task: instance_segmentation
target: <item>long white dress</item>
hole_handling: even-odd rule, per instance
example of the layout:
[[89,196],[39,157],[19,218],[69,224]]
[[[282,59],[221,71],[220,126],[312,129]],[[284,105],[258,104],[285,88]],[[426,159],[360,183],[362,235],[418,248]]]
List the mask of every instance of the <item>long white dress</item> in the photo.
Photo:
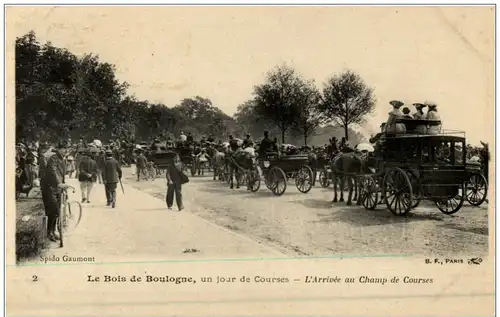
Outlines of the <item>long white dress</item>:
[[[402,123],[394,123],[386,127],[386,132],[389,133],[393,133],[397,134],[406,132],[406,126]],[[391,116],[392,116],[396,117],[393,119],[402,119],[404,116],[402,112],[398,109],[393,109],[389,114],[389,119],[386,121],[388,122],[392,121],[390,120]]]
[[[436,135],[440,133],[441,131],[441,124],[437,125],[428,126],[427,130],[427,134],[434,135]],[[428,120],[438,120],[440,121],[441,119],[437,111],[433,110],[429,110],[429,111],[426,118]]]
[[[426,134],[427,132],[427,126],[425,125],[417,125],[415,128],[415,132],[419,134]],[[418,112],[414,114],[413,117],[416,120],[426,120],[426,114]]]

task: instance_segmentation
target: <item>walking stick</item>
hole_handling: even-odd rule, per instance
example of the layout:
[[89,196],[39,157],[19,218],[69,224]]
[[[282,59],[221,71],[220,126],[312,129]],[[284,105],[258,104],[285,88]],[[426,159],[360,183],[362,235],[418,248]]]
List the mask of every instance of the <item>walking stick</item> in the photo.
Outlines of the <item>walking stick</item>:
[[124,188],[122,184],[121,178],[119,178],[120,185],[122,190],[123,195],[124,193]]

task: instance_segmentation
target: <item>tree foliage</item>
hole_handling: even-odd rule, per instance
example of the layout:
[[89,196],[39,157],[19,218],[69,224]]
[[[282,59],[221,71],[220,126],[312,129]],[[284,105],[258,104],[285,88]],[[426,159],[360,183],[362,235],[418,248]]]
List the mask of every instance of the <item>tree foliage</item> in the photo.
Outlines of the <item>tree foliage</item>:
[[166,137],[176,135],[182,130],[190,131],[199,136],[210,133],[217,137],[221,137],[235,129],[234,120],[212,104],[211,100],[199,97],[184,99],[179,105],[170,108],[162,104],[154,104],[147,101],[140,101],[133,97],[127,95],[128,84],[117,79],[115,66],[101,61],[97,55],[89,54],[78,57],[67,50],[55,47],[49,42],[42,45],[37,40],[34,31],[16,39],[16,137],[29,139],[40,138],[48,140],[64,137],[78,138],[83,137],[89,140],[96,138],[110,139],[147,140],[156,136]]
[[375,99],[373,93],[373,89],[368,87],[361,77],[357,74],[349,70],[329,78],[323,90],[323,101],[319,104],[319,109],[322,113],[324,118],[329,121],[340,125],[344,127],[346,140],[348,137],[348,128],[353,124],[360,124],[365,121],[365,116],[373,111],[375,103]]
[[294,121],[294,128],[300,133],[304,140],[304,145],[307,145],[307,140],[316,130],[324,120],[318,108],[321,100],[321,95],[311,80],[307,82],[303,82],[303,84],[297,105],[296,114]]
[[282,142],[285,143],[285,135],[293,126],[302,102],[305,98],[303,95],[305,82],[293,69],[283,65],[275,68],[268,72],[266,82],[260,85],[254,86],[255,106],[257,114],[262,117],[267,118],[273,122],[280,129]]

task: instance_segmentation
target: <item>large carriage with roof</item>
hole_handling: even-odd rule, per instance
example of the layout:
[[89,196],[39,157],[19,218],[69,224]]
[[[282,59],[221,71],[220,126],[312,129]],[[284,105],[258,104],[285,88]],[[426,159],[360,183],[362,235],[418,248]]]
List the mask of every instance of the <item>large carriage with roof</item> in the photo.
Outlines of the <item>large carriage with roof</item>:
[[432,135],[417,133],[418,126],[436,124],[441,124],[441,122],[429,122],[425,120],[414,120],[402,119],[397,122],[406,125],[406,132],[402,134],[385,135],[381,140],[379,150],[380,156],[372,159],[375,167],[374,173],[361,175],[357,178],[361,187],[361,202],[366,209],[376,209],[380,197],[392,213],[396,215],[405,215],[412,209],[417,207],[421,200],[432,201],[440,211],[448,215],[453,214],[460,210],[466,200],[475,205],[479,205],[485,200],[487,193],[487,183],[479,168],[467,162],[466,157],[466,140],[464,132],[452,131],[445,131]]

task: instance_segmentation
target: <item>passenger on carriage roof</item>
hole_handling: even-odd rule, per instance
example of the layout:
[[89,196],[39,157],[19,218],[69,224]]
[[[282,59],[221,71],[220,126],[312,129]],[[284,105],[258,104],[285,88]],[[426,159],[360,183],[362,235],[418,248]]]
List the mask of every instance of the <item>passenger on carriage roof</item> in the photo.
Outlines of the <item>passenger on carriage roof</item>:
[[[426,118],[428,120],[440,121],[441,119],[438,113],[437,112],[437,106],[435,103],[431,102],[426,102],[426,106],[427,105],[429,110],[428,111]],[[437,125],[428,126],[427,130],[427,134],[436,135],[441,132],[441,124]]]
[[404,107],[402,111],[404,116],[402,117],[405,119],[410,119],[410,120],[414,118],[410,115],[410,109],[408,107]]
[[398,119],[402,119],[404,116],[400,109],[404,104],[403,102],[395,100],[394,100],[389,103],[393,106],[393,110],[389,113],[389,116],[386,125],[386,133],[394,134],[401,133],[405,133],[406,131],[406,127],[404,124],[400,123],[396,123],[397,118]]
[[[414,105],[417,111],[413,116],[415,120],[426,120],[426,114],[424,114],[423,109],[423,108],[427,107],[427,105],[420,103],[415,103],[414,102],[413,107]],[[420,134],[426,134],[427,132],[427,126],[425,125],[417,125],[415,128],[415,133]]]

